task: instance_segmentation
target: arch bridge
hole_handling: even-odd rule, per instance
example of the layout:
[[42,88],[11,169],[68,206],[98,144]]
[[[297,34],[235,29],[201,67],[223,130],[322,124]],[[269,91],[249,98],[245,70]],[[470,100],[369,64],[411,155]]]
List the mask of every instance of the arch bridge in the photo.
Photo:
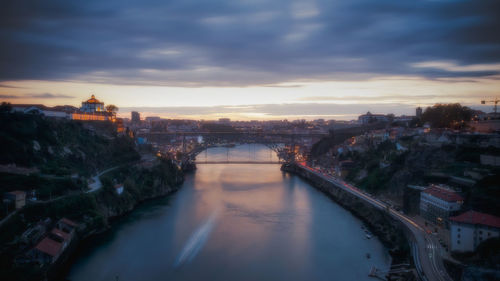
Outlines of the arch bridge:
[[[315,143],[323,137],[328,135],[328,133],[318,132],[303,133],[289,132],[262,132],[252,131],[248,132],[230,131],[212,132],[204,131],[196,132],[158,132],[138,133],[137,136],[147,138],[149,141],[159,143],[169,143],[173,140],[181,143],[182,153],[188,157],[189,161],[194,161],[198,154],[210,147],[225,145],[230,145],[236,143],[260,143],[265,145],[277,153],[280,160],[276,163],[282,162],[282,160],[286,161],[291,157],[290,152],[295,152],[296,145],[311,144]],[[188,148],[188,143],[194,141],[195,145]],[[201,142],[198,140],[202,138]]]

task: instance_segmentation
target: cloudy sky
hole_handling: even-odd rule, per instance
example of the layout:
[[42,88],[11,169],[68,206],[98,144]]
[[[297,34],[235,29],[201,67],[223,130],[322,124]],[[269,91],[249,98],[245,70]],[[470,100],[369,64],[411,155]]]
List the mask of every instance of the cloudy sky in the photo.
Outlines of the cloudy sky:
[[[14,103],[42,103],[48,105],[68,104],[77,105],[93,93],[106,103],[112,103],[121,108],[120,113],[126,115],[133,108],[146,114],[168,117],[213,119],[223,117],[238,119],[324,118],[333,119],[350,119],[368,110],[380,113],[412,114],[416,106],[426,106],[439,102],[457,102],[478,108],[481,99],[491,99],[500,94],[500,0],[344,0],[288,1],[238,0],[87,0],[83,1],[51,0],[3,0],[0,12],[0,99]],[[489,112],[491,106],[481,108]]]

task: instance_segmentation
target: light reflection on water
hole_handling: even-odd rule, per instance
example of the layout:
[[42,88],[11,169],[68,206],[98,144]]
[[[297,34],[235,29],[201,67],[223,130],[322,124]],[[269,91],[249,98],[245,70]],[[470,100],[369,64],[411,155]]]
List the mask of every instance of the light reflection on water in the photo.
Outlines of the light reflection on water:
[[[278,165],[233,164],[223,165],[200,165],[196,172],[188,176],[182,189],[170,197],[148,202],[117,223],[113,230],[93,242],[93,247],[84,252],[72,268],[68,277],[72,280],[115,280],[116,275],[122,280],[371,280],[367,275],[371,265],[386,269],[391,261],[387,252],[376,239],[367,240],[361,227],[361,222],[299,178],[281,172]],[[241,155],[254,148],[258,155],[268,157],[269,150],[266,146],[248,145],[230,149],[236,151],[232,155]],[[218,148],[213,148],[206,155],[219,155],[214,150],[225,153]],[[370,253],[372,258],[366,259],[366,253]],[[269,160],[256,158],[259,162]]]

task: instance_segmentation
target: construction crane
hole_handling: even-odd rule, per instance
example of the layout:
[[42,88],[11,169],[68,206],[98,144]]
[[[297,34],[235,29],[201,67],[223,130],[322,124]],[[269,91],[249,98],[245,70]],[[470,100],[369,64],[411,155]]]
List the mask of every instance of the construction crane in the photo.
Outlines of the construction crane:
[[483,100],[482,99],[481,104],[492,103],[494,103],[494,115],[496,118],[497,114],[497,104],[498,104],[500,100],[497,98],[495,98],[495,100]]

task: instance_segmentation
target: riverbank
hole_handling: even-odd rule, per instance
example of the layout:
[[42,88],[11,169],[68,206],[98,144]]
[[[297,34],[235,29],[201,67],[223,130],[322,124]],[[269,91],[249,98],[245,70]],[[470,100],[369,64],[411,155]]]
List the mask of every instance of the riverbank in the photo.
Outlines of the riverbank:
[[[3,237],[10,235],[14,242],[2,247],[1,272],[2,280],[48,280],[61,279],[61,273],[67,265],[67,261],[71,259],[73,253],[85,239],[110,229],[112,221],[129,213],[142,203],[149,200],[169,195],[175,192],[181,187],[184,180],[184,172],[169,160],[157,160],[154,165],[146,167],[135,165],[123,166],[101,177],[102,188],[91,193],[81,193],[59,199],[36,204],[27,205],[12,217],[3,229],[10,231],[2,233]],[[34,251],[39,239],[26,241],[16,232],[20,225],[25,225],[30,230],[35,228],[40,237],[49,236],[48,230],[53,228],[55,223],[62,218],[67,218],[76,223],[75,233],[57,253],[51,261],[40,263]],[[38,231],[38,224],[48,221],[47,225]]]
[[71,266],[78,256],[79,252],[89,246],[91,247],[90,241],[96,237],[104,234],[112,229],[115,222],[127,216],[136,209],[147,202],[174,194],[179,190],[182,185],[182,181],[178,186],[167,188],[161,193],[150,196],[139,201],[130,208],[107,217],[107,224],[101,228],[88,232],[84,232],[76,237],[75,242],[68,251],[67,255],[63,257],[59,264],[54,267],[48,275],[48,280],[67,280],[66,278]]
[[[409,242],[404,228],[399,221],[397,221],[389,215],[383,211],[374,207],[356,196],[337,187],[333,183],[329,182],[310,171],[301,168],[295,165],[291,165],[283,164],[281,170],[287,172],[297,175],[307,181],[314,187],[329,197],[337,203],[349,211],[355,216],[363,221],[373,234],[375,234],[388,250],[392,258],[392,265],[403,264],[412,264]],[[392,274],[388,276],[388,280],[416,280],[414,273],[407,273],[405,274]]]
[[[104,216],[105,224],[98,228],[90,229],[83,229],[77,233],[76,239],[64,257],[48,271],[47,280],[67,280],[65,278],[81,247],[85,247],[87,242],[96,236],[100,235],[110,230],[113,226],[113,222],[128,215],[138,207],[148,201],[171,195],[180,189],[184,181],[184,174],[191,171],[191,169],[182,169],[173,174],[170,183],[160,181],[153,179],[152,186],[157,188],[151,188],[147,192],[140,194],[135,193],[132,201],[123,201],[127,204],[122,204],[118,201],[114,202],[117,204],[99,204],[100,211]],[[154,169],[160,165],[166,165],[160,162],[157,166],[153,167],[151,176],[157,175],[160,179],[161,170]],[[128,191],[130,194],[133,183],[128,180]],[[105,202],[104,194],[97,194],[101,196],[101,202]],[[170,168],[175,166],[167,165]],[[142,178],[147,182],[149,180]]]

